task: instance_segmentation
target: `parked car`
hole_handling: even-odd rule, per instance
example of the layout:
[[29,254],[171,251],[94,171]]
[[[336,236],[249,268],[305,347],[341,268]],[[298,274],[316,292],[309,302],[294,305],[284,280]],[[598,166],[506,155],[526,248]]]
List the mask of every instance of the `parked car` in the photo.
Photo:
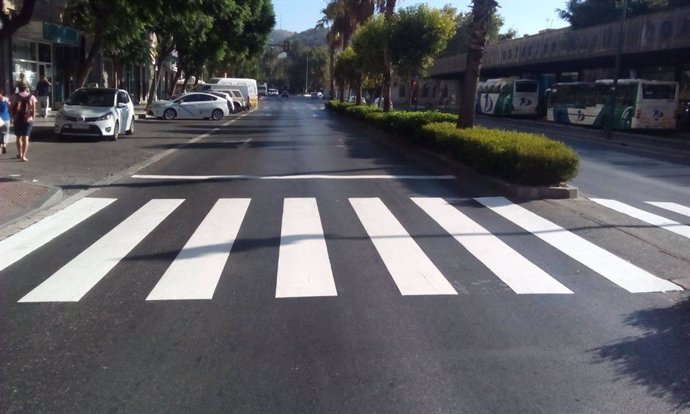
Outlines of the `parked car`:
[[57,112],[55,118],[54,131],[58,138],[65,136],[95,136],[100,137],[105,136],[114,142],[122,132],[128,135],[133,134],[135,118],[133,103],[129,95],[125,90],[112,88],[79,88],[72,93],[61,110]]
[[[355,103],[356,101],[356,95],[351,95],[348,100],[349,103]],[[363,97],[361,97],[360,100],[360,104],[365,104],[367,103],[365,98]]]
[[279,94],[279,93],[278,89],[268,89],[268,96],[278,96]]
[[283,91],[281,95],[281,96],[285,98],[289,98],[290,95],[289,95],[288,91]]
[[195,119],[206,119],[219,120],[231,113],[228,107],[227,100],[219,96],[208,93],[191,92],[171,101],[165,100],[157,101],[153,105],[149,113],[156,117],[170,120],[178,118]]
[[231,113],[237,113],[242,111],[242,106],[241,102],[235,100],[229,93],[217,91],[209,91],[209,93],[223,98],[227,100],[228,108]]

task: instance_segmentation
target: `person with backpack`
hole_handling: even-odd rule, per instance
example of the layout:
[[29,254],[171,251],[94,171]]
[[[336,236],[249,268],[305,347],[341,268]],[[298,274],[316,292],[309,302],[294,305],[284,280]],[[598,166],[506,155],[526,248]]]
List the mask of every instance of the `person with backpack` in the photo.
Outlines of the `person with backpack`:
[[0,88],[0,152],[5,155],[7,151],[6,146],[6,138],[9,133],[10,121],[10,117],[9,110],[10,106],[8,98],[5,95],[5,91]]
[[14,132],[17,138],[17,145],[18,153],[17,158],[23,161],[28,161],[27,155],[29,144],[29,140],[34,118],[36,114],[36,108],[37,98],[30,93],[27,82],[21,82],[18,86],[18,92],[14,96],[10,107],[10,111],[14,127]]

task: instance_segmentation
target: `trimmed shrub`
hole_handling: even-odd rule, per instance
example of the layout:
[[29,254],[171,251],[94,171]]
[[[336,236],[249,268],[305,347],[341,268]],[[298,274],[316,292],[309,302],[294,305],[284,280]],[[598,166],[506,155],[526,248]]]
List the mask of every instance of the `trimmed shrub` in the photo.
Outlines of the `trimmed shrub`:
[[576,175],[580,160],[574,150],[562,143],[549,139],[543,135],[477,127],[470,129],[458,129],[456,125],[457,115],[433,111],[420,112],[400,111],[383,112],[376,107],[330,101],[325,104],[327,108],[367,122],[381,129],[411,142],[445,154],[472,167],[479,172],[522,185],[557,185],[567,181]]
[[446,122],[444,123],[432,123],[422,127],[423,135],[434,140],[437,149],[446,153],[451,157],[469,165],[481,173],[491,175],[514,183],[526,185],[553,185],[563,183],[576,176],[580,160],[574,150],[562,143],[549,139],[544,135],[477,127],[470,129],[458,129],[454,123]]

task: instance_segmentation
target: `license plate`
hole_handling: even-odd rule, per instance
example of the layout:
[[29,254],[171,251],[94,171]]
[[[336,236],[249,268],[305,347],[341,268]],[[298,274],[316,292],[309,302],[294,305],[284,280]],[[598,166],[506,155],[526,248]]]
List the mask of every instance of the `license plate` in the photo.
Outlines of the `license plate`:
[[72,127],[74,129],[89,129],[89,125],[87,124],[72,124],[71,128]]

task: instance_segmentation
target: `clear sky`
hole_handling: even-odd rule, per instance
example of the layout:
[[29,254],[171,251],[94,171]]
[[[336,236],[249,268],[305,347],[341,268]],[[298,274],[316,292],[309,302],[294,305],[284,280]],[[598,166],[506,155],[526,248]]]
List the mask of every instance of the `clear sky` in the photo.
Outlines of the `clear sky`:
[[[500,5],[499,14],[503,16],[505,23],[504,29],[515,28],[519,36],[527,34],[534,34],[546,28],[559,28],[567,26],[567,23],[560,19],[555,10],[565,7],[566,0],[498,0]],[[273,0],[276,17],[276,28],[296,32],[300,32],[314,27],[317,21],[322,17],[321,11],[329,1],[326,0]],[[397,0],[398,8],[402,8],[418,4],[425,3],[432,7],[440,8],[447,4],[451,4],[460,11],[470,11],[471,0],[431,0],[424,2],[417,0]]]

